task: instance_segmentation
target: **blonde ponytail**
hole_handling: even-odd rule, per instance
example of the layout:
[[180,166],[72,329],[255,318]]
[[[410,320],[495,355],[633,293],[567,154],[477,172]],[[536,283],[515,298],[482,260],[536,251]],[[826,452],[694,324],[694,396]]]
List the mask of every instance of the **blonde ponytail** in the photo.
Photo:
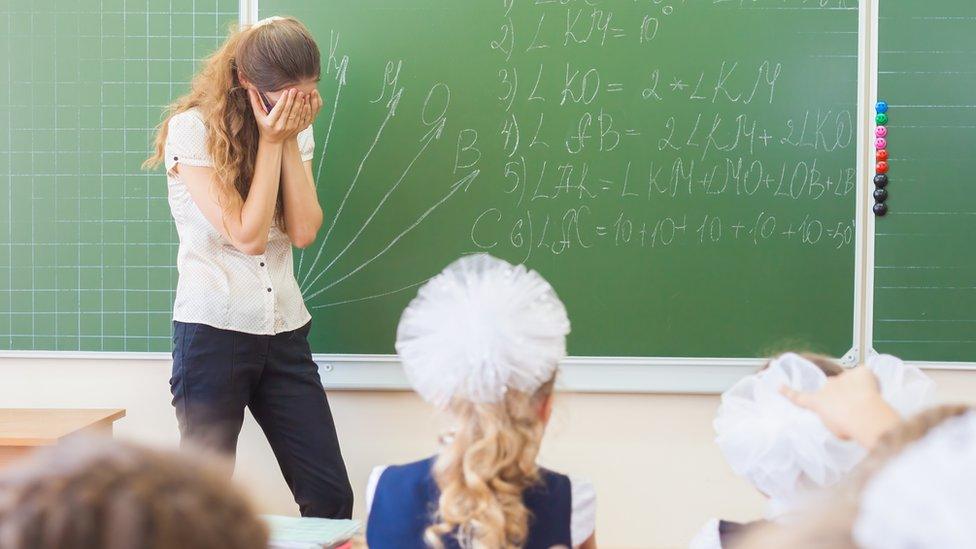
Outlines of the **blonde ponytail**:
[[545,426],[541,411],[546,399],[551,395],[555,380],[550,380],[532,395],[510,389],[501,403],[479,404],[463,401],[452,403],[451,410],[458,423],[453,439],[441,452],[433,468],[433,474],[440,491],[435,523],[426,530],[424,539],[430,546],[441,548],[443,536],[456,535],[461,546],[470,549],[516,548],[522,546],[527,539],[529,528],[529,512],[523,503],[523,492],[541,481],[536,461]]

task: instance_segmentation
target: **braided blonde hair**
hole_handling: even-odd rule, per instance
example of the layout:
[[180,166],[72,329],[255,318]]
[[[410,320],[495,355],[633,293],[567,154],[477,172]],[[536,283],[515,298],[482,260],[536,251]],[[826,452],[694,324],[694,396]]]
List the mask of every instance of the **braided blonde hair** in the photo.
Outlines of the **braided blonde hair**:
[[0,474],[0,548],[9,549],[267,549],[268,532],[244,497],[231,485],[226,472],[207,462],[170,452],[149,449],[108,439],[88,439],[68,442],[40,452],[31,459]]
[[523,492],[541,481],[536,461],[545,427],[543,409],[552,393],[555,377],[532,394],[509,390],[501,403],[481,404],[457,400],[449,408],[459,425],[449,444],[442,450],[434,465],[433,474],[440,491],[434,525],[427,528],[423,539],[432,547],[442,548],[442,537],[454,534],[462,547],[473,549],[505,549],[521,547],[527,539],[529,528],[529,512],[523,503]]

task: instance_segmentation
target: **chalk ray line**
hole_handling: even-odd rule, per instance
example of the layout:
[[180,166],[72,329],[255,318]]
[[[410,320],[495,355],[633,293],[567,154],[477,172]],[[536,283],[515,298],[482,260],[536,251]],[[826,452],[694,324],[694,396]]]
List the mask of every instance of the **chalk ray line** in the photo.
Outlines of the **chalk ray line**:
[[398,289],[362,297],[349,299],[341,301],[333,302],[310,307],[313,309],[320,309],[375,299],[395,294],[423,284],[429,281],[432,277],[430,277],[425,279]]
[[303,287],[317,264],[324,250],[325,245],[335,226],[362,172],[364,165],[375,148],[387,124],[396,113],[396,109],[403,92],[402,86],[393,98],[389,104],[389,109],[374,138],[366,153],[358,166],[357,171],[338,208],[333,218],[329,228],[326,234],[322,239],[315,257],[308,270],[300,283],[300,287]]
[[480,173],[480,169],[476,169],[453,184],[452,185],[450,191],[434,204],[427,209],[420,217],[395,237],[381,250],[376,254],[345,275],[337,279],[321,289],[304,298],[310,300],[345,280],[358,272],[370,264],[388,251],[401,239],[424,221],[430,214],[454,195],[462,188],[467,189],[474,180]]
[[443,119],[434,129],[423,137],[424,142],[417,154],[413,157],[397,180],[380,200],[354,236],[347,244],[322,270],[309,284],[309,288],[344,255],[358,239],[395,191],[402,183],[412,168],[433,141],[438,140],[441,136],[447,120]]
[[[323,166],[327,153],[329,143],[335,119],[340,96],[343,88],[346,84],[346,69],[348,65],[348,56],[344,56],[340,63],[339,70],[337,75],[338,85],[331,115],[322,150],[316,171],[314,181],[317,187],[318,187]],[[296,272],[300,275],[304,259],[305,249],[303,248],[299,255],[299,264]]]

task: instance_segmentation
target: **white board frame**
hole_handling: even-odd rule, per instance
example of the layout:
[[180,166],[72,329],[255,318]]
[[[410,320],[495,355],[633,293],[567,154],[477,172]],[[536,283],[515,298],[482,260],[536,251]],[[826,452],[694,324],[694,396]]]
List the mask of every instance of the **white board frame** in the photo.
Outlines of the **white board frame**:
[[238,21],[241,26],[249,25],[254,23],[259,19],[258,4],[258,0],[239,0],[239,14]]
[[[859,174],[855,226],[857,234],[855,244],[854,330],[851,349],[841,360],[848,364],[860,362],[877,353],[873,346],[873,325],[875,242],[874,238],[875,224],[869,194],[873,188],[870,171],[872,150],[870,146],[873,106],[878,94],[878,60],[879,0],[861,0],[859,5],[858,118],[861,122],[858,129],[857,169]],[[760,367],[765,360],[758,358],[684,358],[570,357],[563,363],[559,385],[560,389],[581,392],[621,393],[695,393],[710,394],[723,391],[742,376]],[[332,390],[403,390],[409,388],[395,355],[315,354],[325,385]],[[0,351],[0,358],[25,360],[60,359],[91,360],[132,360],[171,361],[169,353],[50,351]],[[945,362],[913,361],[915,365],[926,369],[959,371],[976,370],[976,362]],[[258,0],[239,0],[239,24],[246,25],[258,21]]]
[[[568,357],[562,364],[558,387],[562,390],[577,392],[616,393],[713,394],[722,392],[743,376],[756,370],[765,362],[765,358],[607,357]],[[877,88],[877,0],[862,0],[859,5],[858,26],[858,106],[857,160],[858,180],[855,225],[855,268],[852,347],[840,360],[849,366],[861,361],[871,352],[871,346],[860,343],[871,341],[871,305],[873,298],[873,219],[867,194],[872,187],[867,168],[871,166],[870,119]],[[407,390],[409,386],[396,355],[313,354],[326,388],[332,390]],[[129,360],[172,361],[169,353],[112,352],[0,351],[0,358],[31,360],[51,359],[100,360]],[[253,24],[259,17],[259,0],[239,0],[239,25]],[[942,367],[963,370],[966,366],[953,363]]]

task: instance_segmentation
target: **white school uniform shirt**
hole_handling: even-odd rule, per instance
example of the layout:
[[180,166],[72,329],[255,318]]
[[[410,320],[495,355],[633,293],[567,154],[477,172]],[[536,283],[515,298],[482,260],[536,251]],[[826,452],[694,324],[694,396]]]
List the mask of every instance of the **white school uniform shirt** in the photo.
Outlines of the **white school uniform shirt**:
[[[571,490],[571,540],[573,548],[577,548],[587,541],[595,532],[596,510],[596,493],[592,484],[585,480],[570,476]],[[366,507],[368,515],[380,479],[387,466],[380,466],[373,469],[368,480],[366,494]]]
[[705,524],[693,539],[689,545],[689,549],[722,549],[721,538],[719,528],[719,519],[713,518],[708,520]]
[[[174,306],[173,320],[182,322],[204,324],[217,328],[259,335],[271,335],[296,329],[306,324],[311,317],[305,305],[293,271],[292,245],[287,235],[276,226],[271,227],[265,254],[248,255],[235,248],[207,219],[194,201],[176,168],[180,165],[210,167],[214,164],[206,149],[207,129],[200,112],[195,107],[170,117],[164,151],[168,182],[168,200],[179,237],[177,263],[179,277]],[[297,136],[302,162],[313,158],[314,146],[311,125]]]

